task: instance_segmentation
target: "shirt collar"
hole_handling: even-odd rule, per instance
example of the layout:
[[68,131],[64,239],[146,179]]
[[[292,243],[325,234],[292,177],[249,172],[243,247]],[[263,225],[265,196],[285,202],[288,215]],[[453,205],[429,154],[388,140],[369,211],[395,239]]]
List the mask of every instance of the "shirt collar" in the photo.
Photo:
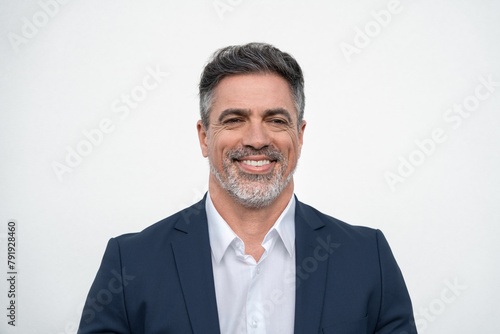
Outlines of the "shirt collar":
[[[206,209],[210,244],[214,258],[216,263],[219,263],[223,257],[227,249],[234,240],[239,238],[220,215],[211,200],[210,194],[208,191],[206,198],[205,207]],[[273,226],[264,237],[263,245],[276,231],[283,243],[290,257],[293,256],[294,252],[295,238],[295,197],[293,194],[290,201]]]

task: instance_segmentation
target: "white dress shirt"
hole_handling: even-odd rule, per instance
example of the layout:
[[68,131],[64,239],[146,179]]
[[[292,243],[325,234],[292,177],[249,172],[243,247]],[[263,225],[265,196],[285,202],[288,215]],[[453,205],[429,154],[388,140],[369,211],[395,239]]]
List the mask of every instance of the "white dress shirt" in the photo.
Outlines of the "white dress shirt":
[[294,326],[295,296],[295,199],[293,195],[285,209],[263,240],[262,245],[265,250],[258,263],[251,255],[245,255],[245,247],[243,242],[232,230],[216,210],[208,193],[206,201],[206,208],[211,249],[216,296],[221,334],[292,334]]

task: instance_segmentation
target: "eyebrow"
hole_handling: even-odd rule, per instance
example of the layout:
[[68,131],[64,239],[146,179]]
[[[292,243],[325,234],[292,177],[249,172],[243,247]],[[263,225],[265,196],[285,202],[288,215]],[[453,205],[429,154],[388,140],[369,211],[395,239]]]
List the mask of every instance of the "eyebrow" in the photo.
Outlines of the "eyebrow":
[[219,122],[222,122],[227,116],[232,115],[243,116],[247,116],[250,114],[250,110],[247,109],[243,109],[231,108],[223,111],[220,115],[218,119]]
[[280,108],[277,108],[273,109],[269,109],[265,111],[263,116],[266,117],[277,115],[281,115],[287,118],[288,122],[292,123],[291,115],[290,114],[286,109]]
[[[245,116],[249,116],[251,112],[247,109],[243,109],[231,108],[229,109],[223,110],[218,119],[219,122],[222,122],[226,117],[230,115]],[[283,108],[275,108],[273,109],[268,109],[264,111],[263,116],[266,117],[277,115],[281,115],[283,116],[291,123],[292,121],[290,113],[285,109]]]

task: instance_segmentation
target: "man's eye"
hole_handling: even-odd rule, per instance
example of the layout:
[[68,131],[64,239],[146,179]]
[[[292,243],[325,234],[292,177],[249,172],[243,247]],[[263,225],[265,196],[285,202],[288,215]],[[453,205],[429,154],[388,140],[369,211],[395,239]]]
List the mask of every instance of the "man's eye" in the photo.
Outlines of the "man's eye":
[[240,122],[242,121],[238,118],[231,118],[229,119],[225,120],[224,119],[223,124],[235,124]]
[[286,120],[282,119],[271,119],[270,122],[274,124],[281,125],[285,125],[289,123]]

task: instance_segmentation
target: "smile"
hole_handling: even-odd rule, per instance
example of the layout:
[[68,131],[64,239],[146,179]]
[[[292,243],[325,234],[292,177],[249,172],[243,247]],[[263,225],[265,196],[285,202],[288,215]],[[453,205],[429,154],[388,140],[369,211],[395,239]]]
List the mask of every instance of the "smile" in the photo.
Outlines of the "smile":
[[272,162],[269,160],[243,160],[242,163],[253,166],[260,167],[266,165],[268,165]]

